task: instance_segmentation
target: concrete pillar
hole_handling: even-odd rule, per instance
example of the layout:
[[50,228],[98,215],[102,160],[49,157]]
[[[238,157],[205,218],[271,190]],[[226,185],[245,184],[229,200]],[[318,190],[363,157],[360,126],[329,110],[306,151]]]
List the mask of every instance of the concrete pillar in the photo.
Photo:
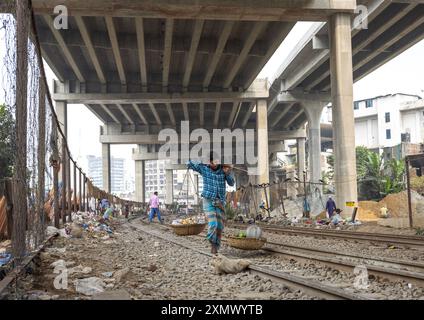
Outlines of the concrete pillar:
[[145,161],[143,160],[136,160],[135,163],[135,199],[136,201],[144,203],[145,201]]
[[330,45],[330,58],[331,80],[333,136],[333,140],[335,161],[334,172],[335,188],[336,198],[335,196],[336,205],[343,210],[346,216],[351,215],[353,207],[346,207],[346,201],[354,201],[357,205],[356,161],[353,104],[353,82],[352,59],[351,34],[351,18],[350,14],[344,13],[337,13],[331,17],[329,23]]
[[166,192],[165,199],[165,204],[167,205],[171,205],[173,202],[173,170],[171,169],[165,169],[165,180],[166,185],[165,188]]
[[303,173],[306,169],[306,158],[305,143],[306,139],[304,138],[298,138],[297,141],[297,153],[298,173],[298,177],[302,177],[303,175]]
[[102,168],[103,186],[103,190],[107,192],[111,192],[111,163],[110,148],[110,144],[104,143],[102,145]]
[[[307,115],[308,125],[308,151],[309,155],[308,164],[308,180],[312,182],[317,183],[322,179],[321,168],[321,147],[320,122],[323,108],[326,103],[320,102],[305,102],[301,102]],[[303,181],[303,173],[299,171],[299,179]]]
[[[258,137],[257,141],[258,145],[258,170],[257,183],[260,184],[269,183],[269,164],[268,141],[268,125],[267,106],[267,102],[265,99],[257,100],[256,111],[256,117],[257,133]],[[265,200],[265,195],[262,191],[260,195],[260,200]],[[270,206],[269,192],[269,188],[267,191],[268,197],[268,202]]]

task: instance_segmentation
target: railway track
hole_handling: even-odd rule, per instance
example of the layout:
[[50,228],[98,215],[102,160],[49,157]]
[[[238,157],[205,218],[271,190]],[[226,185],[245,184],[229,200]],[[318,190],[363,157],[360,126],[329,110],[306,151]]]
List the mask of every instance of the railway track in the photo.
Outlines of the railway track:
[[[347,290],[332,286],[323,284],[306,278],[293,275],[286,272],[278,271],[265,267],[253,264],[249,266],[249,272],[256,275],[281,283],[294,290],[300,290],[308,295],[325,299],[340,300],[370,300],[370,298],[357,294],[348,292]],[[141,226],[131,223],[130,225],[140,231],[155,237],[185,248],[197,253],[211,257],[214,256],[208,252],[201,246],[181,237],[177,240],[164,234],[151,229],[149,230]],[[160,229],[170,230],[169,227],[154,224]],[[145,223],[138,219],[143,225]]]
[[269,242],[264,250],[274,254],[281,255],[287,258],[292,258],[299,261],[308,262],[314,262],[332,267],[338,270],[344,270],[352,273],[358,265],[365,266],[367,270],[368,274],[385,278],[391,280],[402,280],[424,288],[424,264],[412,261],[396,261],[395,259],[371,257],[352,254],[326,251],[309,248],[292,246],[273,242]]
[[[313,262],[328,266],[338,270],[343,270],[349,272],[354,272],[355,268],[360,265],[366,267],[368,274],[385,278],[391,280],[402,280],[419,286],[424,287],[424,263],[414,261],[398,260],[390,258],[380,257],[373,257],[348,253],[343,253],[326,250],[297,246],[281,243],[271,241],[267,241],[266,245],[261,249],[272,254],[280,255],[286,258],[307,263]],[[225,237],[222,242],[226,242]],[[205,235],[198,235],[200,237]]]
[[[383,234],[378,234],[362,232],[341,231],[303,228],[299,227],[281,227],[258,224],[264,232],[265,231],[280,234],[287,234],[297,236],[297,235],[326,238],[334,238],[346,240],[384,243],[387,245],[395,245],[410,248],[424,249],[424,237],[416,236],[393,235]],[[246,228],[246,224],[233,223],[228,225],[228,227],[239,228]]]

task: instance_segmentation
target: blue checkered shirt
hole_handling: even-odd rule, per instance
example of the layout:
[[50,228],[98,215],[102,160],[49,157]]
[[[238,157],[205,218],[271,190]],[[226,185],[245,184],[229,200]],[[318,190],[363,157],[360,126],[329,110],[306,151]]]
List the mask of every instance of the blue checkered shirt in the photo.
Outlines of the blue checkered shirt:
[[187,161],[187,167],[201,174],[203,178],[203,191],[201,197],[209,199],[220,199],[224,205],[226,201],[226,181],[230,186],[234,186],[235,181],[233,176],[230,174],[225,174],[221,167],[214,171],[208,165],[197,162],[191,161]]

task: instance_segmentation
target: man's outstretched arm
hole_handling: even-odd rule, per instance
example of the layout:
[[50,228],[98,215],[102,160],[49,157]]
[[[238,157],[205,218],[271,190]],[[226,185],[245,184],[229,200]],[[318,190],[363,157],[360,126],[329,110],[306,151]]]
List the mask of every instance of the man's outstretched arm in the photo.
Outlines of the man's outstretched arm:
[[230,173],[229,173],[227,174],[226,174],[225,178],[227,183],[228,183],[229,186],[234,186],[235,182],[235,180],[234,176]]
[[189,169],[191,169],[201,174],[203,173],[203,168],[205,166],[201,163],[190,160],[186,162],[188,170]]

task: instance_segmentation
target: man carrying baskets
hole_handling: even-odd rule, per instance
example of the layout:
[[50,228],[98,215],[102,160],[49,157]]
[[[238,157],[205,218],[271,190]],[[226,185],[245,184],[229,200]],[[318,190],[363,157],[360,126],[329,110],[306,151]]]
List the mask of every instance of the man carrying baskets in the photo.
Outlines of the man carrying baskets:
[[218,158],[212,151],[210,154],[210,164],[205,164],[192,161],[187,161],[187,167],[199,173],[203,178],[203,190],[202,194],[204,211],[208,216],[208,229],[207,238],[211,244],[211,250],[212,254],[217,254],[220,246],[222,233],[224,227],[223,222],[224,208],[226,200],[226,183],[231,186],[233,186],[235,182],[234,178],[231,174],[232,167],[228,165],[220,165]]

